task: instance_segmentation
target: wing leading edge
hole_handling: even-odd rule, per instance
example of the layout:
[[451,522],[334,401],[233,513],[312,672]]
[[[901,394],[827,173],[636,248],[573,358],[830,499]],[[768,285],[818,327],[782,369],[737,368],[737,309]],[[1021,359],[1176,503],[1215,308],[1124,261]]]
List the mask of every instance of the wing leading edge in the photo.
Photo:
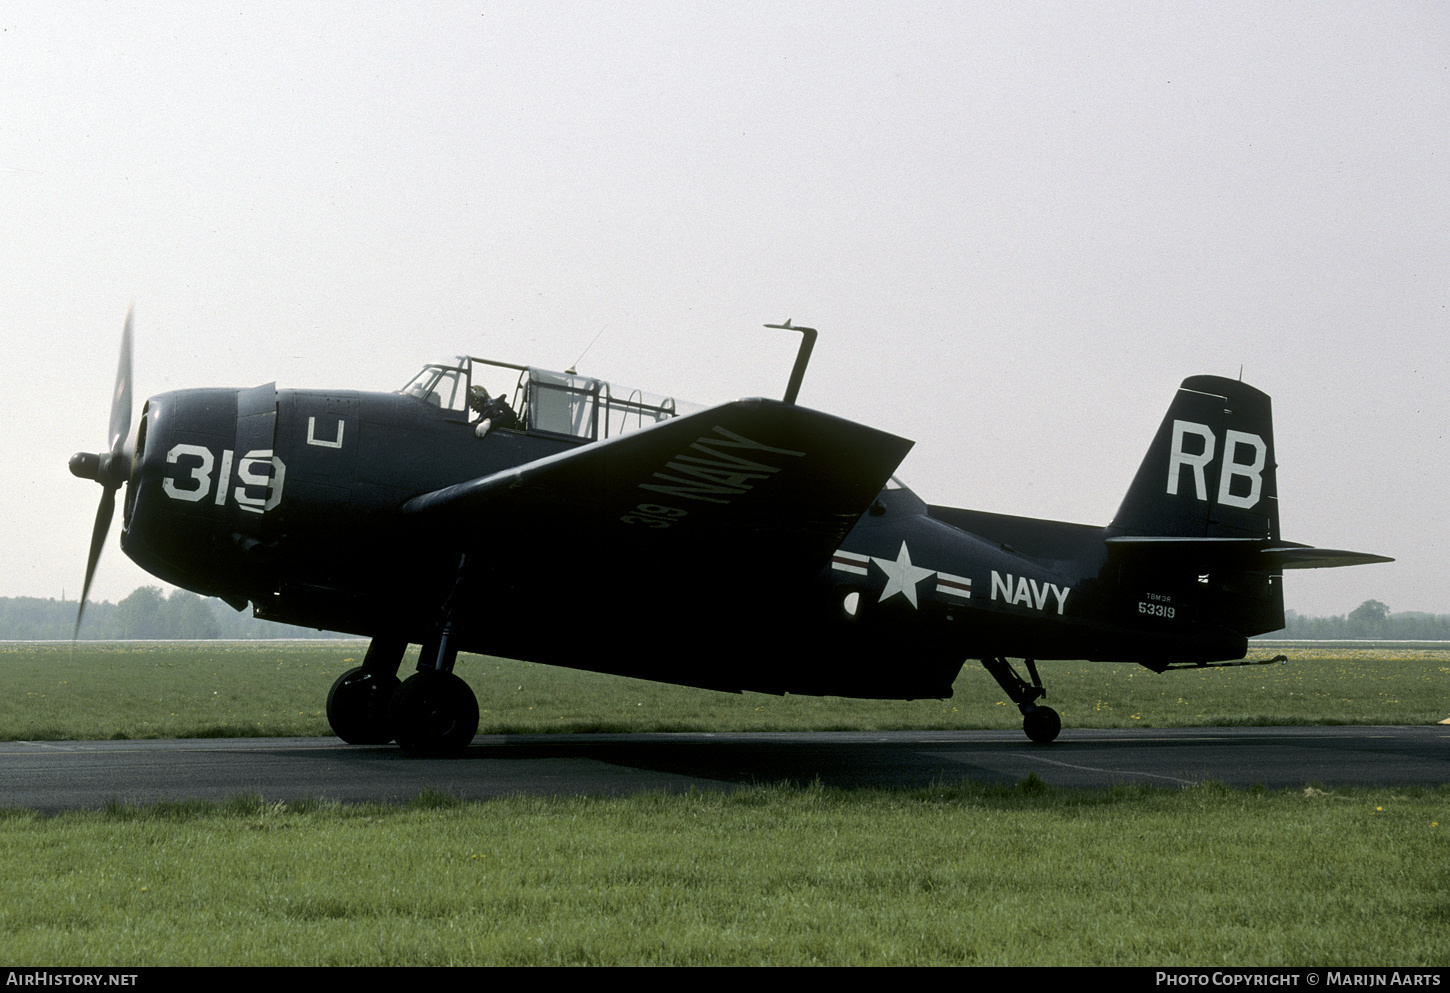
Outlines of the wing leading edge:
[[692,577],[709,577],[713,587],[749,579],[756,585],[806,578],[821,569],[913,445],[908,440],[817,411],[766,399],[749,399],[710,408],[611,439],[415,497],[402,506],[403,514],[462,535],[470,547],[510,548],[531,562],[564,554],[572,562],[587,561],[618,575],[669,578],[659,571],[687,567]]

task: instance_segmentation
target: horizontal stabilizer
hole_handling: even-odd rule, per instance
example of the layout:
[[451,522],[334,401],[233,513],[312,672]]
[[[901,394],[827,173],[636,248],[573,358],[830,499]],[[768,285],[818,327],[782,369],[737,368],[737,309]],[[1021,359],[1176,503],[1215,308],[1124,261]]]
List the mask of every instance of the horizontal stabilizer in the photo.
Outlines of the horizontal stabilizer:
[[1274,562],[1277,568],[1292,569],[1327,568],[1389,562],[1395,561],[1392,557],[1345,550],[1305,547],[1280,547],[1267,548],[1260,554],[1264,559]]
[[1328,568],[1395,561],[1390,557],[1353,551],[1319,548],[1287,542],[1249,538],[1192,538],[1145,536],[1125,536],[1106,539],[1110,554],[1140,559],[1177,562],[1187,568],[1204,569],[1236,568],[1251,571],[1276,572],[1288,569]]

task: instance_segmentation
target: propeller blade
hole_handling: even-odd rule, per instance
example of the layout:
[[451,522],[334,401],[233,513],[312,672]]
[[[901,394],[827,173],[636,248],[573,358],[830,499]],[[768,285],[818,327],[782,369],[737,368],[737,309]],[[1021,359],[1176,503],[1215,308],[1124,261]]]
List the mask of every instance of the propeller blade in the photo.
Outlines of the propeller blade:
[[131,393],[132,373],[132,307],[128,307],[123,333],[110,418],[109,436],[109,451],[113,454],[118,454],[130,430],[132,399]]
[[128,307],[123,333],[111,409],[108,439],[109,447],[107,453],[96,455],[80,452],[70,460],[71,473],[84,478],[91,478],[101,483],[103,492],[93,529],[85,577],[73,632],[73,641],[77,639],[89,592],[114,514],[116,490],[125,483],[130,473],[130,458],[124,451],[131,424],[132,389],[132,307]]
[[93,529],[92,539],[89,551],[87,568],[73,633],[73,642],[77,638],[88,594],[105,541],[114,515],[115,499],[115,487],[105,487],[103,492]]

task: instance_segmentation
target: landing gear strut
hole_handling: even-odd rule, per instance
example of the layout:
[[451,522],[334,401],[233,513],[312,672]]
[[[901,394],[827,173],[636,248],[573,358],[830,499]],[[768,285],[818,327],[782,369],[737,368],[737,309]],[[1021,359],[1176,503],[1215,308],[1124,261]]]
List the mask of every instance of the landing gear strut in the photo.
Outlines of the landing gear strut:
[[480,719],[476,696],[466,682],[453,673],[458,649],[455,642],[458,626],[457,614],[468,569],[468,556],[464,555],[460,561],[457,579],[443,609],[440,623],[421,649],[416,673],[403,682],[392,696],[388,709],[388,717],[398,744],[409,754],[424,756],[448,756],[460,754],[475,737]]
[[344,741],[351,744],[384,744],[394,739],[394,734],[388,715],[390,702],[400,683],[397,672],[408,643],[402,638],[375,637],[370,644],[362,666],[345,671],[335,682],[328,693],[326,711],[331,728]]
[[1040,744],[1046,744],[1055,740],[1061,729],[1061,719],[1054,709],[1036,704],[1037,700],[1047,696],[1033,659],[1023,659],[1032,680],[1031,684],[1025,681],[1004,657],[981,659],[982,664],[1019,708],[1024,718],[1024,731],[1031,740]]

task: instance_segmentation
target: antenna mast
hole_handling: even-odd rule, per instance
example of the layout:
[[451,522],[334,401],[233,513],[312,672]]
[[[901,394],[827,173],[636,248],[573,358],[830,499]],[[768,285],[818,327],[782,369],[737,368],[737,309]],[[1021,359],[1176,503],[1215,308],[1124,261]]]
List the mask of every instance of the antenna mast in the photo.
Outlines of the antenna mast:
[[766,324],[766,328],[797,331],[801,333],[802,338],[783,401],[794,406],[817,335],[817,330],[813,328],[793,326],[789,318],[782,324]]

